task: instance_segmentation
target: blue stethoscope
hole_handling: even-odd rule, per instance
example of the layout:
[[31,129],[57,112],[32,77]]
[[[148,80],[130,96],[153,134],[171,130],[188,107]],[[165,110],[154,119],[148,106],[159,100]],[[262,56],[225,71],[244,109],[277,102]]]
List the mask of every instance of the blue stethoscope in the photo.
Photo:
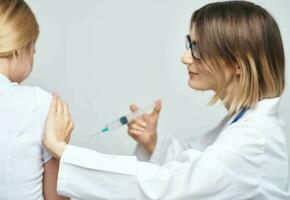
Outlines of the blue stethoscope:
[[246,108],[243,108],[234,119],[231,123],[232,124],[236,122],[244,115],[247,110]]

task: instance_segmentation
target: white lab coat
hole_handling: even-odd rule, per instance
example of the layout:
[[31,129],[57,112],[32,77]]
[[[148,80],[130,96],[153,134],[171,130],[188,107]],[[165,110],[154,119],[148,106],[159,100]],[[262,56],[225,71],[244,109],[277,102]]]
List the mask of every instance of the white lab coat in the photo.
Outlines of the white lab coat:
[[284,121],[279,117],[277,110],[279,103],[279,98],[261,100],[256,107],[247,111],[240,120],[232,124],[234,116],[229,119],[225,118],[218,127],[211,131],[202,140],[188,140],[184,142],[180,142],[175,139],[166,139],[158,138],[158,143],[152,155],[148,156],[142,147],[138,146],[135,156],[107,155],[91,150],[70,145],[66,148],[61,160],[58,182],[58,192],[63,195],[86,200],[106,199],[115,200],[172,199],[181,200],[185,199],[212,200],[244,200],[248,199],[261,200],[289,200],[288,182],[289,178],[289,172],[285,125]]

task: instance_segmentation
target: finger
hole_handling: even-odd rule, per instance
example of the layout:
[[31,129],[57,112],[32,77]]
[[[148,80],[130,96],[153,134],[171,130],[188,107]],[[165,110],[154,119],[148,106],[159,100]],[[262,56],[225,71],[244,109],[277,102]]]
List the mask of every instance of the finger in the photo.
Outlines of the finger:
[[126,127],[131,128],[134,123],[135,122],[131,122],[126,125],[128,126]]
[[147,125],[145,121],[143,119],[142,121],[142,116],[141,116],[136,119],[128,123],[127,125],[129,128],[132,127],[133,124],[137,124],[145,128],[146,128]]
[[71,129],[74,129],[74,124],[72,116],[69,114],[69,125]]
[[138,119],[136,121],[135,119],[135,124],[136,124],[144,128],[148,127],[147,126],[147,124],[144,120]]
[[69,143],[71,136],[71,134],[74,128],[74,125],[72,120],[70,120],[68,125],[68,129],[66,133],[66,137],[64,138],[66,138],[66,142]]
[[69,113],[69,109],[67,104],[64,104],[64,121],[65,119],[68,125],[69,126],[72,120],[72,119]]
[[74,128],[74,123],[72,119],[70,119],[70,127],[72,131]]
[[68,105],[66,103],[62,102],[63,106],[63,110],[64,108],[63,112],[65,117],[69,120],[70,117]]
[[151,114],[159,115],[159,114],[161,110],[161,104],[162,106],[161,100],[157,100],[155,103],[155,105],[154,109]]
[[74,124],[73,119],[70,113],[68,106],[67,107],[68,111],[68,115],[71,128],[74,129]]
[[138,109],[138,107],[134,104],[133,103],[130,107],[130,109],[132,112],[136,112]]
[[143,132],[145,131],[145,128],[136,124],[133,124],[131,127],[131,129],[137,130]]
[[143,119],[146,121],[150,120],[150,118],[152,113],[150,114],[146,113],[143,115]]
[[62,113],[63,111],[63,109],[61,101],[59,97],[57,99],[57,113]]
[[61,98],[60,101],[62,109],[62,113],[63,113],[65,117],[67,114],[68,113],[64,110],[67,109],[68,111],[68,108],[66,108],[66,104]]
[[65,119],[66,117],[65,122],[66,120],[66,130],[69,130],[74,128],[74,124],[72,119],[71,116],[66,115]]
[[142,134],[143,134],[143,132],[132,129],[129,129],[128,131],[129,135],[134,136],[138,136]]
[[68,111],[69,120],[73,122],[73,119],[71,114],[69,110]]
[[57,96],[53,95],[51,101],[49,112],[49,114],[53,114],[56,113],[57,109]]

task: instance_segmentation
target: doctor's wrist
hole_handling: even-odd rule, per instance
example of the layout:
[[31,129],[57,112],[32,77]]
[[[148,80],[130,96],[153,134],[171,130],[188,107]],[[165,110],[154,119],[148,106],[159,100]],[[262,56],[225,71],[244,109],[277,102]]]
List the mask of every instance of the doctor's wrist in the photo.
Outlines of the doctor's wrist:
[[57,146],[55,150],[55,154],[57,159],[60,159],[64,151],[67,146],[67,143],[63,142],[60,142]]
[[152,138],[151,142],[145,145],[144,146],[144,147],[149,154],[152,154],[155,148],[157,141],[157,134],[154,134]]
[[57,159],[60,159],[64,151],[67,146],[67,143],[66,143],[62,141],[62,142],[45,143],[44,144],[44,145],[47,149],[52,155],[54,157]]

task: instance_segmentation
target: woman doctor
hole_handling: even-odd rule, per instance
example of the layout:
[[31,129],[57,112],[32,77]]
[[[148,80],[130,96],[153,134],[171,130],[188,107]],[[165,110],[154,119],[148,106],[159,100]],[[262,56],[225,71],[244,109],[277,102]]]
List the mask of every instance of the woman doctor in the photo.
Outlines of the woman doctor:
[[[69,112],[63,102],[54,96],[47,121],[44,142],[45,146],[60,160],[60,169],[58,177],[58,192],[63,195],[89,200],[94,199],[139,199],[170,199],[231,200],[249,199],[262,200],[289,200],[288,184],[289,172],[286,139],[285,124],[277,112],[281,95],[284,89],[284,56],[282,40],[279,29],[276,22],[266,10],[259,6],[249,2],[239,1],[230,1],[209,4],[194,12],[191,20],[190,33],[187,37],[188,47],[182,58],[182,62],[186,65],[189,75],[189,87],[198,90],[213,90],[215,94],[211,101],[213,103],[220,99],[228,110],[228,114],[217,127],[207,133],[205,137],[197,141],[189,139],[182,142],[172,138],[168,139],[157,137],[157,125],[162,103],[157,102],[154,111],[128,125],[128,132],[138,143],[136,156],[121,156],[104,154],[91,150],[70,145],[65,142],[71,133],[66,127],[70,122]],[[130,110],[136,111],[137,107],[133,105]]]

